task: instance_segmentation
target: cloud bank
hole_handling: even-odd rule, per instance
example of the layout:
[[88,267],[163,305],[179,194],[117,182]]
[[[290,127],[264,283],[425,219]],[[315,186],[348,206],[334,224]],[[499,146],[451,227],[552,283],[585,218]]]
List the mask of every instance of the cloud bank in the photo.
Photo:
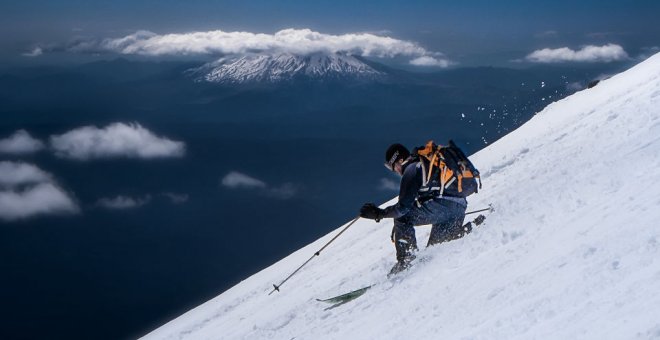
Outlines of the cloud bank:
[[99,128],[92,126],[81,127],[60,135],[51,136],[50,145],[58,157],[82,160],[105,158],[115,158],[120,157],[150,159],[154,158],[181,157],[186,152],[184,143],[157,136],[150,131],[137,124],[114,123],[104,128]]
[[23,154],[32,153],[43,149],[44,145],[41,141],[32,137],[27,131],[23,130],[18,130],[12,135],[6,138],[0,140],[0,153],[19,154]]
[[[300,55],[306,55],[314,53],[334,53],[341,52],[368,57],[390,58],[400,56],[416,58],[414,65],[444,67],[450,63],[442,58],[440,53],[428,51],[417,43],[368,32],[340,34],[326,34],[307,29],[284,29],[273,34],[244,32],[226,32],[221,30],[168,34],[158,34],[148,31],[141,31],[119,38],[109,38],[98,41],[80,40],[70,43],[62,49],[69,51],[93,53],[106,52],[151,56],[178,55],[186,56],[193,55],[242,55],[250,53],[288,53]],[[41,54],[45,47],[38,47]],[[420,56],[426,58],[419,60]]]
[[102,198],[98,200],[96,205],[103,208],[117,210],[137,208],[143,206],[147,204],[151,201],[151,196],[147,195],[141,198],[136,198],[120,195],[115,197],[109,198]]
[[220,180],[221,185],[230,189],[239,189],[256,190],[263,195],[266,196],[279,199],[289,199],[293,197],[297,194],[298,190],[297,186],[292,183],[285,183],[279,186],[271,186],[263,181],[239,172],[231,171]]
[[14,187],[24,185],[36,184],[46,182],[52,182],[52,176],[46,172],[33,165],[21,162],[2,161],[0,164],[0,187]]
[[571,62],[609,62],[629,59],[629,56],[621,46],[614,44],[609,44],[602,46],[596,46],[590,45],[576,51],[566,47],[554,49],[547,48],[535,51],[526,56],[525,60],[536,63],[548,63]]
[[76,213],[80,210],[77,205],[65,191],[56,184],[52,176],[34,165],[18,162],[1,161],[0,166],[0,220],[10,221],[46,214],[67,214]]
[[450,66],[452,64],[449,60],[435,58],[431,56],[421,56],[410,61],[410,64],[418,66],[433,66],[445,68]]

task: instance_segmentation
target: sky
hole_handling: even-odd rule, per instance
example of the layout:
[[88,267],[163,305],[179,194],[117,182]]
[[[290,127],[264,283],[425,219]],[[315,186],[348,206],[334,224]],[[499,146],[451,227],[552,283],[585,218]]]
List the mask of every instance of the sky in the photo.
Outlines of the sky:
[[[660,2],[654,1],[590,0],[577,3],[561,0],[549,2],[509,1],[472,1],[468,3],[452,1],[343,1],[186,1],[46,1],[29,0],[4,4],[0,13],[0,64],[85,59],[80,50],[57,59],[48,58],[48,48],[59,51],[70,42],[123,38],[140,31],[147,31],[158,35],[221,31],[273,35],[285,29],[307,30],[333,36],[367,33],[413,43],[427,51],[426,55],[405,55],[405,63],[420,57],[432,57],[449,63],[427,62],[425,66],[444,67],[451,65],[496,64],[517,62],[537,50],[565,48],[577,53],[585,46],[618,45],[630,59],[649,54],[660,46],[660,25],[655,24],[656,14],[660,12]],[[112,57],[118,51],[104,51],[103,57]],[[98,57],[98,49],[89,54]]]

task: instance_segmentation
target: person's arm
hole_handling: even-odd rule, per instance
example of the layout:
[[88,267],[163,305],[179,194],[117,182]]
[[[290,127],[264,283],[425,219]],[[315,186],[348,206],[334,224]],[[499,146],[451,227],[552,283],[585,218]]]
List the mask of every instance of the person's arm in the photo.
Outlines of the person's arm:
[[423,179],[422,178],[422,173],[419,163],[414,163],[406,167],[401,180],[399,198],[397,204],[388,207],[383,210],[382,218],[398,218],[408,213],[412,209],[418,194],[418,190],[421,188]]

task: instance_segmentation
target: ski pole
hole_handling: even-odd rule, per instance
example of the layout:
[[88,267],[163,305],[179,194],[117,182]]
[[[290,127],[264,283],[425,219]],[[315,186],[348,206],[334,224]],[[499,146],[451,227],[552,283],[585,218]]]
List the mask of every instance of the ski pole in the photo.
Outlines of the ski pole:
[[279,293],[279,288],[289,279],[308,263],[316,256],[319,256],[322,251],[350,227],[361,217],[359,215],[354,219],[344,228],[335,236],[320,249],[311,257],[300,266],[287,277],[278,285],[273,284],[274,289],[267,295],[270,295],[277,290]]
[[465,213],[465,215],[473,214],[476,213],[486,211],[494,211],[494,207],[493,209],[492,204],[489,204],[489,208],[477,210]]

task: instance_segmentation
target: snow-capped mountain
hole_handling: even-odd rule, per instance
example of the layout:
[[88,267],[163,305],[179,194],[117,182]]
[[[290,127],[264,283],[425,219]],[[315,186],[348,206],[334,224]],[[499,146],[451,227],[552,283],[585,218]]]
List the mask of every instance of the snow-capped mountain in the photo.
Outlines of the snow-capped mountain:
[[[393,221],[360,220],[271,296],[272,285],[280,282],[338,233],[338,229],[252,276],[213,299],[146,335],[147,339],[623,339],[660,338],[660,222],[660,53],[631,69],[548,106],[526,124],[471,157],[482,173],[484,186],[480,193],[469,198],[469,211],[492,203],[495,208],[483,225],[464,238],[421,250],[419,255],[427,259],[390,282],[384,277],[394,262],[394,249],[389,239]],[[374,283],[378,284],[352,302],[330,310],[315,298],[327,298]],[[425,244],[430,227],[418,227],[418,244]]]
[[224,58],[190,71],[197,81],[203,81],[228,84],[238,84],[260,82],[267,82],[274,83],[298,79],[333,80],[374,80],[382,77],[386,74],[377,70],[354,56],[336,53],[319,53],[308,55],[298,55],[287,53],[277,54],[255,54]]

